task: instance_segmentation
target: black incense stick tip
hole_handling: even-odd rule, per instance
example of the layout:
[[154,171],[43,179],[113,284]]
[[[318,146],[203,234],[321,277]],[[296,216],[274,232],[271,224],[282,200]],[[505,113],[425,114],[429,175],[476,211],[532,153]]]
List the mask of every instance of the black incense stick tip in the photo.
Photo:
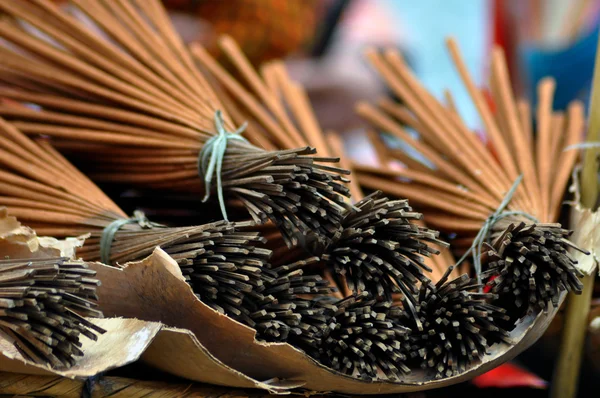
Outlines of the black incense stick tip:
[[94,278],[96,272],[87,268],[85,263],[64,258],[39,258],[35,259],[0,260],[0,335],[13,344],[23,357],[38,364],[58,368],[69,368],[75,364],[76,358],[84,354],[81,349],[80,334],[95,341],[104,331],[83,316],[102,317],[102,312],[97,309],[97,301],[96,288],[100,282]]

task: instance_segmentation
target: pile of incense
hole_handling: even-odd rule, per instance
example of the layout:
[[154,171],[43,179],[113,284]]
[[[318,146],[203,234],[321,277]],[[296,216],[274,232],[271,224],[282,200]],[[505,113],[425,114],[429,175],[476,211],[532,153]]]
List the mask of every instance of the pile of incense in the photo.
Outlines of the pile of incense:
[[[269,266],[270,250],[258,247],[264,240],[259,233],[247,231],[250,223],[230,223],[223,221],[193,227],[168,227],[151,223],[145,219],[122,225],[115,233],[110,247],[110,261],[123,262],[143,259],[159,246],[177,262],[185,278],[199,299],[214,309],[256,329],[259,338],[272,341],[286,341],[290,338],[302,339],[302,314],[306,312],[306,301],[298,295],[325,295],[333,292],[327,281],[316,275],[304,274],[304,269],[318,262],[318,258],[297,261],[293,264],[277,267]],[[46,139],[32,141],[12,125],[0,119],[0,177],[3,182],[0,186],[0,206],[7,206],[9,213],[40,233],[61,237],[89,234],[83,246],[77,249],[77,255],[87,260],[98,260],[101,254],[100,245],[105,230],[115,221],[127,219],[124,213],[96,186],[55,150]]]
[[102,191],[55,150],[47,140],[32,141],[13,126],[0,118],[0,206],[8,207],[8,212],[27,225],[35,229],[37,234],[64,237],[89,234],[82,247],[77,249],[77,255],[88,261],[100,261],[102,252],[109,246],[109,263],[123,263],[129,261],[140,260],[150,255],[158,245],[179,264],[186,279],[203,302],[215,309],[241,320],[244,315],[239,309],[255,305],[254,301],[261,300],[260,292],[265,288],[261,270],[268,262],[271,251],[255,246],[265,240],[258,233],[247,231],[248,223],[234,224],[222,221],[197,226],[183,227],[168,227],[154,224],[143,219],[123,224],[114,232],[112,242],[103,242],[105,231],[116,222],[129,219]]
[[[329,245],[312,250],[313,254],[321,256],[325,266],[333,272],[336,283],[344,295],[368,290],[374,297],[390,300],[393,293],[403,293],[411,297],[419,282],[428,283],[428,276],[422,271],[431,272],[431,268],[425,265],[423,259],[439,252],[427,244],[434,243],[442,247],[448,246],[437,239],[438,233],[417,224],[423,215],[412,211],[407,201],[393,201],[376,194],[364,198],[358,185],[354,180],[349,186],[355,206],[345,212],[338,229],[329,236]],[[352,167],[344,161],[343,150],[339,137],[331,132],[327,137],[320,128],[303,87],[290,78],[282,62],[274,61],[263,66],[259,75],[232,39],[225,37],[220,40],[221,49],[247,83],[243,85],[235,80],[205,49],[197,45],[192,50],[205,72],[215,84],[229,111],[245,120],[249,120],[254,129],[250,134],[267,137],[278,145],[285,145],[276,135],[270,134],[269,123],[278,119],[295,146],[309,145],[319,147],[327,157],[340,157],[340,164],[345,170]],[[285,109],[291,110],[289,116]]]
[[500,297],[499,303],[507,309],[513,323],[527,314],[548,310],[550,303],[557,309],[561,293],[568,290],[580,294],[584,286],[580,280],[584,275],[577,267],[577,263],[567,249],[582,250],[569,242],[570,231],[560,228],[560,225],[534,225],[522,223],[517,225],[512,224],[488,246],[486,252],[488,269],[482,275],[491,287],[491,291]]
[[431,281],[427,273],[433,271],[424,262],[425,257],[440,254],[437,250],[429,246],[430,242],[443,246],[446,244],[438,239],[438,233],[413,222],[422,218],[420,213],[413,212],[407,200],[389,200],[376,192],[355,204],[356,209],[344,217],[342,224],[322,258],[328,267],[337,275],[343,279],[351,292],[356,293],[367,291],[375,297],[391,301],[393,293],[400,293],[411,299],[418,290],[420,284],[428,285]]
[[413,317],[408,317],[406,323],[411,332],[404,350],[411,359],[406,362],[412,366],[419,366],[423,369],[430,369],[437,379],[453,376],[464,372],[478,362],[492,344],[501,341],[510,342],[508,331],[498,325],[507,319],[506,310],[488,303],[497,297],[491,293],[477,293],[477,288],[481,287],[476,280],[464,274],[457,278],[448,280],[454,267],[452,265],[434,287],[422,285],[419,294],[418,306],[410,309]]
[[[536,113],[537,132],[532,132],[530,107],[526,101],[514,99],[502,51],[497,48],[493,51],[490,87],[495,113],[466,70],[455,43],[451,39],[448,44],[452,58],[483,121],[490,142],[486,145],[462,120],[453,105],[449,93],[447,106],[441,103],[419,83],[396,50],[368,51],[367,57],[393,91],[402,101],[402,106],[384,98],[376,106],[366,103],[357,104],[357,112],[376,128],[393,135],[410,147],[404,150],[389,150],[379,147],[387,159],[399,160],[405,167],[401,169],[377,168],[355,164],[354,169],[362,186],[409,199],[412,206],[428,215],[428,223],[444,232],[458,236],[451,242],[454,250],[472,254],[476,273],[485,272],[487,277],[496,277],[501,273],[505,279],[501,293],[530,296],[529,300],[555,304],[564,291],[581,292],[582,284],[576,282],[581,275],[574,260],[564,253],[573,247],[567,239],[568,233],[556,222],[564,193],[577,157],[577,151],[563,150],[581,139],[584,125],[583,105],[575,100],[565,114],[551,110],[554,83],[550,78],[540,81]],[[496,255],[482,256],[479,249],[484,241],[491,242],[497,240]],[[543,292],[549,285],[533,279],[552,277],[552,291]],[[417,139],[406,132],[403,125],[413,128],[419,135]],[[477,268],[478,257],[484,258],[483,271]],[[539,305],[519,305],[526,309],[543,308]],[[526,314],[522,311],[510,314],[513,319]],[[511,236],[510,231],[520,231],[524,233]]]
[[36,363],[54,368],[67,368],[72,366],[78,357],[84,355],[80,335],[97,341],[97,335],[106,332],[84,316],[102,318],[102,313],[96,309],[96,287],[101,283],[93,277],[97,274],[84,263],[63,258],[38,258],[30,259],[0,260],[0,335],[7,341],[13,344],[23,357]]
[[[12,121],[26,134],[50,136],[58,149],[79,156],[92,171],[92,178],[136,186],[184,191],[199,198],[206,178],[215,176],[207,170],[198,167],[200,154],[207,142],[217,134],[215,123],[217,111],[223,111],[224,128],[230,132],[237,131],[244,121],[236,120],[237,127],[209,83],[195,66],[191,55],[175,31],[159,1],[75,1],[67,13],[46,0],[16,2],[1,2],[0,10],[5,14],[0,22],[0,36],[4,40],[0,50],[0,98],[6,99],[0,107],[0,115]],[[285,146],[285,150],[268,150],[273,146],[252,136],[256,146],[242,139],[229,139],[219,174],[222,178],[222,188],[227,199],[241,203],[256,222],[272,221],[281,231],[289,247],[304,242],[321,245],[327,243],[325,234],[336,228],[346,205],[343,198],[349,194],[344,184],[346,171],[329,165],[336,158],[311,156],[316,153],[314,148]],[[281,126],[273,122],[271,129],[285,138]],[[15,101],[37,106],[13,107]]]
[[410,369],[404,364],[407,356],[401,345],[407,340],[410,330],[403,325],[404,311],[401,307],[394,306],[388,302],[375,300],[366,293],[356,294],[334,303],[336,309],[326,328],[322,331],[319,359],[326,365],[345,374],[368,380],[378,379],[380,373],[390,380],[398,380],[404,374],[410,373]]

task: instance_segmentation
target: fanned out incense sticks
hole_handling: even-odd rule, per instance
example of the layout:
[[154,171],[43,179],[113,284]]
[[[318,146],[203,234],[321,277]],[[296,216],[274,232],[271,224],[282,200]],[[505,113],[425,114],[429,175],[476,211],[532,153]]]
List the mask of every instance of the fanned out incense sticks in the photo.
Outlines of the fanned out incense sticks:
[[324,280],[318,275],[305,275],[303,268],[320,261],[316,256],[305,260],[301,260],[291,264],[263,270],[262,275],[265,287],[259,305],[253,307],[254,311],[245,315],[251,319],[247,323],[256,329],[260,338],[272,341],[285,341],[302,348],[306,345],[310,346],[314,345],[314,333],[319,329],[312,323],[316,321],[319,325],[324,322],[326,318],[323,314],[326,308],[316,308],[310,300],[302,297],[331,294],[333,290],[328,281]]
[[106,332],[83,316],[102,318],[102,313],[96,309],[96,288],[100,283],[95,277],[95,271],[89,269],[85,263],[64,258],[38,258],[30,259],[0,260],[0,335],[13,344],[24,357],[36,363],[56,368],[67,368],[73,365],[78,357],[82,356],[80,335],[96,341],[97,335]]
[[542,310],[546,311],[551,303],[556,309],[561,293],[565,291],[581,293],[583,286],[580,279],[584,274],[576,267],[576,262],[566,249],[580,250],[567,240],[571,232],[560,228],[560,225],[530,224],[522,223],[518,225],[512,224],[499,236],[495,239],[486,254],[488,268],[481,277],[492,277],[488,284],[492,287],[491,291],[499,295],[498,304],[507,309],[513,323],[528,313],[532,313]]
[[403,375],[411,371],[404,363],[406,356],[402,349],[402,341],[406,340],[410,330],[403,326],[404,310],[387,302],[379,302],[369,297],[368,293],[364,292],[341,300],[334,304],[338,308],[325,330],[321,339],[321,353],[320,360],[328,366],[343,373],[368,380],[374,380],[378,378],[378,371],[390,380],[398,380]]
[[[446,245],[437,239],[437,232],[417,225],[413,222],[421,218],[421,214],[412,212],[406,201],[391,201],[376,194],[363,199],[357,184],[350,185],[356,203],[354,208],[346,211],[340,221],[340,227],[329,236],[328,246],[309,247],[313,254],[321,256],[327,266],[337,274],[341,290],[346,293],[368,291],[376,297],[391,300],[392,293],[402,293],[409,297],[416,291],[418,283],[428,283],[429,279],[423,273],[423,269],[432,272],[423,262],[423,258],[440,252],[429,247],[428,242]],[[277,61],[263,66],[261,78],[231,39],[226,37],[221,40],[222,49],[248,83],[253,93],[238,83],[213,59],[201,47],[196,47],[194,53],[206,70],[221,86],[219,92],[228,93],[238,101],[228,101],[227,106],[234,114],[249,113],[245,118],[276,142],[276,136],[269,136],[268,121],[279,120],[286,129],[287,135],[293,138],[295,145],[318,146],[326,156],[333,157],[342,153],[332,153],[332,145],[321,130],[303,88],[289,78],[283,65]],[[286,107],[291,109],[291,116],[285,112]],[[347,168],[341,160],[342,167]]]
[[422,215],[411,210],[407,200],[390,201],[377,192],[366,197],[355,205],[357,211],[350,212],[344,219],[339,230],[333,238],[330,246],[322,257],[326,264],[345,280],[352,293],[367,291],[377,298],[392,299],[392,293],[401,293],[410,299],[418,290],[419,284],[430,284],[430,279],[423,271],[433,271],[424,263],[423,258],[440,253],[426,244],[430,242],[444,246],[445,243],[437,239],[438,233],[413,223],[413,220],[421,219]]
[[[6,85],[0,91],[0,97],[37,106],[33,108],[13,106],[7,102],[0,107],[0,115],[13,121],[27,135],[51,135],[58,149],[76,153],[91,165],[94,178],[133,185],[186,191],[199,197],[205,181],[218,180],[216,191],[242,203],[256,222],[272,221],[281,230],[289,246],[299,243],[327,244],[324,235],[338,226],[348,192],[343,185],[345,171],[328,165],[337,159],[310,156],[317,152],[309,147],[295,148],[277,123],[269,125],[286,145],[284,151],[268,151],[252,145],[238,135],[227,134],[237,130],[209,83],[197,69],[159,1],[121,0],[113,2],[76,0],[72,2],[71,15],[61,11],[47,0],[32,0],[20,2],[1,2],[0,9],[6,14],[0,22],[0,35],[6,42],[0,49],[0,81]],[[225,134],[216,132],[217,111],[223,112]],[[221,163],[219,150],[224,142],[228,144]],[[256,144],[272,147],[268,140],[254,139]],[[205,166],[215,159],[214,168]],[[241,126],[244,120],[234,120]]]
[[[402,106],[385,99],[376,106],[361,102],[357,107],[358,113],[375,126],[393,135],[411,146],[412,150],[403,153],[408,156],[420,153],[433,167],[414,168],[409,165],[405,169],[379,171],[373,168],[355,165],[359,180],[364,186],[408,198],[418,209],[429,209],[430,223],[441,230],[458,234],[456,246],[469,247],[472,239],[483,223],[496,209],[519,175],[523,175],[523,181],[510,201],[506,209],[521,211],[534,217],[540,222],[556,222],[563,194],[577,155],[574,151],[562,150],[579,140],[583,131],[583,105],[574,101],[564,115],[551,109],[553,84],[548,78],[539,85],[540,97],[537,110],[539,130],[535,141],[531,130],[529,104],[514,99],[502,51],[495,48],[492,63],[492,96],[496,109],[495,114],[481,92],[474,84],[466,69],[454,41],[448,41],[450,52],[485,126],[490,142],[488,146],[476,136],[453,109],[440,103],[418,82],[396,51],[388,50],[381,54],[370,50],[367,57],[398,97],[403,100]],[[409,135],[400,123],[415,129],[419,134],[418,140]],[[389,178],[404,179],[403,183],[389,183]],[[398,151],[390,151],[388,156],[394,156]]]
[[[452,244],[456,250],[472,252],[477,273],[482,243],[515,228],[529,231],[530,249],[536,250],[550,236],[551,249],[562,262],[558,266],[544,254],[531,255],[528,263],[513,260],[511,251],[499,251],[494,259],[504,265],[506,260],[511,263],[511,272],[528,276],[532,268],[545,275],[561,278],[555,267],[567,272],[569,281],[579,275],[572,262],[563,256],[572,245],[565,238],[565,232],[556,221],[563,197],[577,154],[563,149],[579,140],[583,129],[583,105],[573,101],[565,115],[551,109],[554,84],[549,78],[540,82],[537,112],[537,133],[535,139],[531,130],[529,105],[524,101],[515,101],[502,51],[495,48],[492,59],[491,92],[496,109],[495,113],[468,74],[455,43],[451,39],[448,44],[453,59],[485,126],[490,141],[488,147],[464,123],[451,105],[445,106],[436,100],[413,76],[396,50],[386,50],[382,54],[372,50],[366,55],[404,105],[398,105],[387,99],[374,106],[363,102],[357,106],[358,113],[375,126],[395,136],[413,148],[404,152],[404,157],[414,157],[417,152],[433,166],[413,167],[407,162],[404,169],[380,171],[371,167],[355,165],[359,181],[366,187],[409,199],[412,205],[430,216],[428,223],[442,231],[458,235]],[[564,290],[579,290],[581,285],[577,283],[565,284],[555,280],[556,291],[547,293],[555,298]],[[420,134],[418,139],[407,133],[401,123],[414,129]],[[494,262],[495,271],[501,271]]]
[[[414,310],[414,317],[409,317],[405,324],[410,327],[411,331],[405,351],[409,353],[410,363],[418,363],[422,369],[430,369],[436,378],[449,377],[464,372],[487,352],[489,346],[495,342],[507,340],[508,332],[497,326],[497,322],[507,318],[506,311],[487,302],[495,296],[490,293],[476,293],[472,291],[479,286],[476,281],[465,274],[453,280],[448,281],[448,276],[454,267],[450,267],[433,289],[423,284],[421,289],[418,306]],[[410,325],[413,320],[417,325]]]

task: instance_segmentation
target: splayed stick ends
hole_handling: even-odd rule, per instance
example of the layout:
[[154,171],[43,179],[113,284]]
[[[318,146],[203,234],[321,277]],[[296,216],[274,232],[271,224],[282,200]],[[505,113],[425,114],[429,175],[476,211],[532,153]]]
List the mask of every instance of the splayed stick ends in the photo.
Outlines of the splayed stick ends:
[[404,364],[406,357],[401,348],[402,342],[408,338],[409,330],[400,322],[407,316],[401,308],[394,306],[388,302],[379,302],[371,298],[367,292],[351,296],[335,303],[337,310],[324,331],[321,341],[320,358],[322,363],[340,372],[367,380],[374,380],[379,378],[378,371],[391,380],[396,380],[410,371]]
[[486,353],[489,346],[494,342],[506,340],[509,333],[496,325],[497,321],[507,318],[505,310],[488,303],[495,295],[488,293],[477,293],[473,291],[481,286],[474,280],[465,275],[450,281],[448,277],[453,267],[450,267],[444,277],[432,289],[427,286],[423,286],[419,295],[419,304],[411,311],[414,315],[405,322],[414,322],[406,349],[413,363],[424,369],[429,369],[439,378],[449,377],[466,371],[470,365],[474,364]]
[[328,318],[327,313],[329,307],[325,304],[321,305],[318,301],[313,301],[310,297],[326,296],[336,290],[318,275],[306,275],[304,269],[313,265],[319,261],[319,257],[312,257],[291,264],[263,270],[263,277],[265,286],[263,303],[256,308],[260,311],[254,314],[257,319],[255,327],[259,333],[259,337],[272,341],[286,341],[304,350],[313,349],[316,344],[315,339],[315,334],[322,329]]
[[497,303],[508,309],[513,323],[528,314],[548,310],[550,303],[556,308],[559,304],[559,298],[563,292],[581,293],[583,285],[579,278],[584,276],[577,266],[577,262],[569,253],[569,249],[584,251],[578,248],[569,241],[570,231],[564,229],[558,224],[534,224],[522,222],[518,224],[510,224],[488,247],[486,264],[487,268],[482,275],[493,292],[501,296]]
[[403,293],[409,300],[418,291],[418,284],[429,284],[430,280],[423,271],[432,271],[424,262],[424,258],[440,252],[427,244],[434,243],[443,247],[448,245],[438,239],[438,232],[418,225],[414,221],[422,219],[422,214],[413,211],[406,200],[390,200],[377,192],[366,197],[355,205],[356,210],[348,212],[322,258],[328,266],[346,282],[350,290],[355,293],[367,291],[377,298],[384,298],[390,302],[393,293]]
[[89,269],[85,263],[64,258],[43,258],[27,260],[0,260],[0,333],[7,341],[11,342],[25,358],[39,364],[57,368],[67,368],[72,366],[78,357],[84,354],[81,349],[80,334],[93,340],[105,331],[82,316],[102,317],[102,313],[96,309],[96,288],[100,283],[95,277],[95,271]]

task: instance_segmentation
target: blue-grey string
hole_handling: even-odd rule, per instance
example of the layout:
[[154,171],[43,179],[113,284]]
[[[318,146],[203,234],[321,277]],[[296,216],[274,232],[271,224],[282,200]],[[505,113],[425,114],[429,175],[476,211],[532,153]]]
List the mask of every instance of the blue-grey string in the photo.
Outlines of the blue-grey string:
[[136,210],[133,217],[126,219],[119,219],[112,222],[103,229],[100,241],[100,258],[102,263],[106,264],[110,264],[111,249],[114,238],[117,231],[127,224],[137,223],[144,228],[151,228],[160,225],[149,222],[142,211]]
[[217,134],[209,139],[204,145],[199,154],[198,161],[198,172],[199,176],[204,178],[205,190],[205,195],[202,200],[203,204],[210,198],[211,190],[212,175],[216,173],[218,199],[224,220],[228,221],[223,194],[222,177],[222,165],[227,146],[229,140],[233,140],[248,141],[241,135],[247,127],[247,123],[245,123],[234,132],[229,132],[225,130],[224,123],[221,111],[217,110],[215,113],[215,126]]
[[506,217],[517,215],[522,216],[531,220],[534,222],[539,222],[536,218],[529,214],[522,211],[505,211],[505,209],[509,204],[524,176],[520,175],[515,181],[494,213],[488,217],[474,239],[471,246],[457,262],[456,267],[460,264],[472,253],[473,265],[475,269],[478,284],[481,285],[481,257],[483,245],[489,237],[493,226],[500,220]]

